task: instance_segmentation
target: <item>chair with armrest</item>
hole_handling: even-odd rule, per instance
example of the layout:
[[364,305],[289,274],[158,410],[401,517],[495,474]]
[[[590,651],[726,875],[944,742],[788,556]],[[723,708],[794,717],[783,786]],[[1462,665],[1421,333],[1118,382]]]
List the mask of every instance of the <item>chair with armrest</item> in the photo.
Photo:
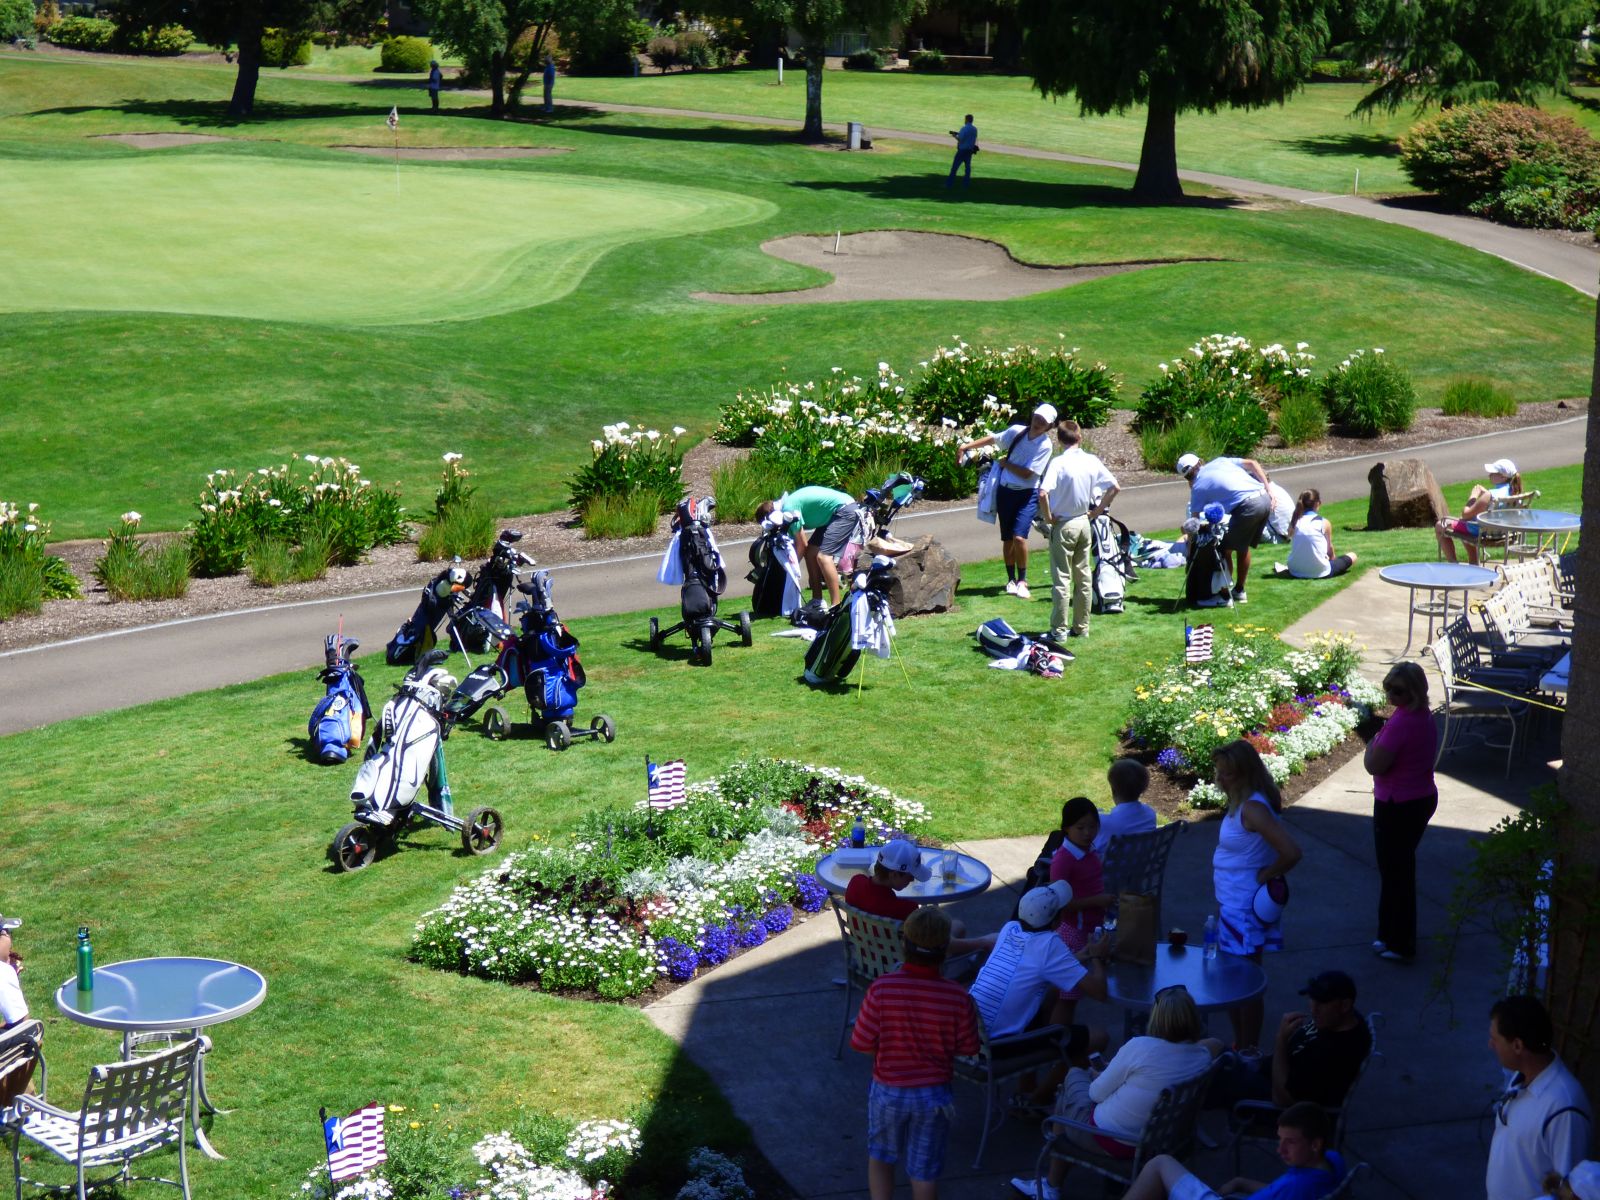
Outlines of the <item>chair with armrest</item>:
[[829,896],[838,921],[846,962],[844,1014],[834,1056],[839,1059],[853,1022],[854,994],[858,989],[862,992],[878,977],[898,969],[903,960],[901,921],[866,913],[847,904],[838,896]]
[[[1480,527],[1479,533],[1475,536],[1457,533],[1452,535],[1464,545],[1477,548],[1480,562],[1485,549],[1502,548],[1508,561],[1512,554],[1526,555],[1526,542],[1522,532],[1485,528]],[[1493,498],[1487,511],[1530,508],[1541,494],[1537,489]]]
[[[1518,743],[1518,735],[1531,708],[1526,702],[1505,694],[1513,689],[1509,685],[1483,680],[1484,686],[1478,687],[1457,675],[1449,639],[1442,636],[1430,646],[1442,683],[1444,698],[1433,710],[1443,717],[1444,727],[1439,740],[1436,763],[1460,741],[1466,722],[1473,720],[1505,720],[1509,726],[1507,742],[1490,741],[1487,736],[1480,737],[1482,744],[1491,749],[1507,749],[1506,774],[1508,778],[1513,753]],[[1530,688],[1525,684],[1520,690],[1526,692]]]
[[33,1079],[37,1078],[37,1094],[42,1099],[47,1093],[47,1069],[42,1048],[43,1024],[36,1019],[26,1018],[0,1032],[0,1112],[4,1109],[10,1097],[21,1094]]
[[[1156,830],[1137,834],[1119,834],[1110,838],[1104,857],[1103,874],[1106,891],[1114,897],[1125,893],[1151,896],[1154,901],[1154,927],[1159,934],[1163,927],[1161,920],[1161,899],[1165,870],[1175,840],[1187,827],[1186,822],[1174,821]],[[1114,906],[1110,915],[1116,915]]]
[[998,1103],[1000,1086],[1009,1081],[1039,1074],[1066,1064],[1066,1047],[1071,1030],[1060,1025],[1050,1025],[992,1039],[979,1016],[981,1046],[978,1055],[957,1058],[954,1063],[954,1077],[976,1084],[984,1089],[985,1105],[979,1144],[973,1162],[974,1170],[981,1167],[989,1136],[1005,1118],[1008,1110]]

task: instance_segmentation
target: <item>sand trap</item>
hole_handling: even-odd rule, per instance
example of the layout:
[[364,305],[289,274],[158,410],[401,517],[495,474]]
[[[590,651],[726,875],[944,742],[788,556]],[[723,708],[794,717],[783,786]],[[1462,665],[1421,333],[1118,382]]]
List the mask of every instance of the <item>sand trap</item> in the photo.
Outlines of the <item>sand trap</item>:
[[[509,147],[401,147],[397,154],[402,159],[454,161],[529,158],[554,155],[568,152],[559,148]],[[394,147],[376,146],[340,145],[331,148],[351,153],[394,158],[396,154]]]
[[224,136],[180,133],[132,133],[123,134],[93,135],[97,138],[118,141],[128,145],[143,149],[158,149],[202,143],[235,140]]
[[763,243],[762,250],[778,258],[827,271],[835,277],[831,284],[798,291],[752,294],[694,293],[697,299],[744,305],[763,305],[888,300],[1005,300],[1052,290],[1120,273],[1188,261],[1216,261],[1208,259],[1143,260],[1069,267],[1036,267],[1018,262],[999,244],[967,237],[908,231],[873,231],[842,238],[835,256],[833,237],[793,236]]

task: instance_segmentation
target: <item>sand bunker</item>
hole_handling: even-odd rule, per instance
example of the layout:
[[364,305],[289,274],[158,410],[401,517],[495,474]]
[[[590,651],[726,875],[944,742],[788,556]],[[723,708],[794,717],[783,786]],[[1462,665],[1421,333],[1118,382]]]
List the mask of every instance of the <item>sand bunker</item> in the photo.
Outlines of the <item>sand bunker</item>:
[[840,238],[837,255],[834,237],[794,236],[763,243],[762,250],[778,258],[832,273],[834,281],[824,286],[796,291],[753,294],[694,293],[696,298],[732,304],[763,305],[888,300],[1004,300],[1049,291],[1114,274],[1188,261],[1215,261],[1204,259],[1145,260],[1064,267],[1035,267],[1018,262],[999,244],[968,237],[908,231],[873,231]]
[[224,136],[180,133],[131,133],[121,134],[93,135],[98,138],[118,141],[128,145],[143,149],[158,149],[202,143],[235,140]]
[[[453,161],[530,158],[560,154],[568,151],[558,148],[508,147],[400,147],[398,157],[402,159]],[[331,148],[352,153],[389,158],[396,157],[394,147],[376,146],[339,145]]]

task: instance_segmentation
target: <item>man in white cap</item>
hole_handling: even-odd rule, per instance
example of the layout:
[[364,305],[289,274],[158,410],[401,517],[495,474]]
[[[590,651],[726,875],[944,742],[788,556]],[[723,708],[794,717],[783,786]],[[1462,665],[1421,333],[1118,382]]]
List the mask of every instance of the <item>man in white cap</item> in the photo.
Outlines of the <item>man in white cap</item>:
[[1062,451],[1046,468],[1039,491],[1039,517],[1050,530],[1050,555],[1052,587],[1051,641],[1064,650],[1063,639],[1087,637],[1092,594],[1091,566],[1092,522],[1105,512],[1120,489],[1117,481],[1098,457],[1083,450],[1080,424],[1069,418],[1059,418],[1055,429]]
[[1209,503],[1218,502],[1229,517],[1228,530],[1219,547],[1233,579],[1232,601],[1239,604],[1247,603],[1246,585],[1251,563],[1251,551],[1259,540],[1271,511],[1268,477],[1258,461],[1246,458],[1217,458],[1207,462],[1191,452],[1179,457],[1175,465],[1177,473],[1188,481],[1190,488],[1189,514],[1198,516]]
[[[29,1010],[21,989],[18,976],[22,966],[22,959],[13,949],[13,930],[22,924],[21,918],[0,916],[0,1050],[5,1050],[8,1037],[26,1034],[36,1037],[42,1033],[38,1023],[29,1019]],[[0,1076],[0,1110],[4,1110],[14,1098],[27,1090],[37,1064],[36,1060]]]
[[1027,585],[1028,534],[1036,516],[1038,491],[1044,472],[1051,460],[1050,431],[1057,419],[1056,408],[1044,402],[1034,410],[1029,425],[1012,425],[999,433],[983,436],[958,448],[958,462],[973,450],[996,444],[1002,451],[1000,484],[997,490],[996,511],[1008,578],[1006,592],[1025,600],[1032,598]]
[[[922,862],[922,849],[910,839],[896,836],[880,847],[869,874],[859,874],[849,879],[844,898],[848,906],[872,915],[903,921],[919,908],[919,902],[896,894],[916,882],[925,882],[931,877],[932,868]],[[953,920],[950,954],[955,957],[986,951],[993,946],[996,934],[968,938],[963,922]]]

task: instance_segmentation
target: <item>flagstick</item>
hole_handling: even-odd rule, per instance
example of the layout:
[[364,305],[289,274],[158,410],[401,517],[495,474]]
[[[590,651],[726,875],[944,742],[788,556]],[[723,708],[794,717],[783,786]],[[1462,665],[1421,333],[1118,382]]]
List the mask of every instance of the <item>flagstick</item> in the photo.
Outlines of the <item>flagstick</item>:
[[395,177],[396,197],[399,198],[400,192],[400,165],[398,129],[398,121],[394,129],[395,171]]
[[325,1149],[325,1160],[328,1172],[329,1182],[329,1190],[330,1196],[336,1189],[332,1173],[331,1152],[328,1145],[327,1128],[327,1114],[325,1106],[319,1108],[320,1126]]

